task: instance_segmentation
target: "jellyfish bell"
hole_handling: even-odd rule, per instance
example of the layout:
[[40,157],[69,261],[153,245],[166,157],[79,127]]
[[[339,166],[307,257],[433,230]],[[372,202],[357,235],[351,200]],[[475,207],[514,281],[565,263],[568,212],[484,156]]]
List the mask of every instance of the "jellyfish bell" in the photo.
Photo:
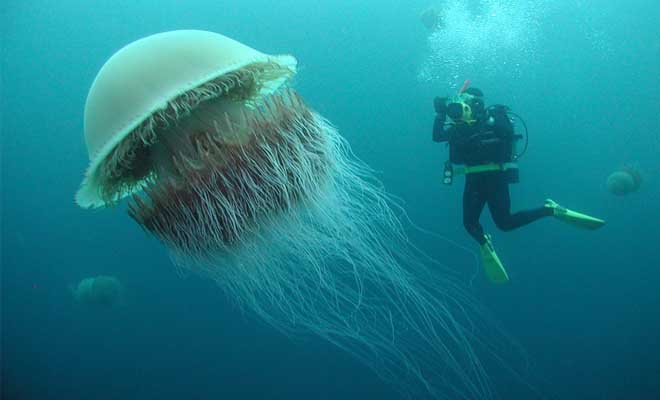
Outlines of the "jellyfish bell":
[[[235,142],[245,139],[244,113],[256,107],[254,100],[273,92],[295,71],[296,61],[292,56],[267,56],[224,36],[204,31],[176,31],[153,35],[132,43],[115,53],[103,66],[93,82],[86,101],[84,122],[86,143],[91,163],[75,200],[82,207],[99,207],[111,204],[130,194],[140,191],[154,175],[153,147],[160,135],[169,128],[169,133],[175,133],[177,125],[185,115],[190,128],[203,132],[189,113],[206,100],[218,99],[219,118],[212,122],[225,129],[222,139]],[[239,107],[239,95],[254,102]]]
[[71,287],[72,294],[77,302],[90,306],[99,307],[110,307],[121,303],[123,289],[121,283],[116,277],[110,276],[98,276],[96,277],[86,278],[80,281],[75,287]]
[[632,177],[633,181],[633,191],[638,191],[643,181],[641,169],[636,166],[632,165],[625,165],[620,169],[623,171],[627,173]]
[[637,168],[630,166],[623,166],[620,170],[616,171],[609,175],[606,182],[608,191],[613,194],[619,196],[623,196],[638,191],[640,186],[641,186],[642,180],[641,172]]
[[438,10],[434,7],[427,7],[420,15],[420,20],[423,25],[430,31],[434,31],[441,28],[444,24],[443,21],[442,16]]
[[631,192],[634,185],[634,181],[631,175],[625,172],[621,171],[616,171],[608,176],[607,181],[607,185],[608,191],[613,194],[620,196],[622,196]]
[[388,195],[368,167],[354,157],[343,138],[329,122],[309,108],[289,84],[296,70],[295,57],[267,55],[219,34],[202,31],[173,31],[146,37],[122,48],[104,64],[93,83],[85,106],[85,137],[91,162],[75,201],[85,209],[112,205],[129,196],[129,215],[145,230],[164,243],[177,267],[212,279],[238,304],[287,334],[315,334],[352,353],[407,394],[419,391],[434,397],[490,398],[492,389],[476,349],[492,350],[489,343],[478,338],[477,307],[444,268],[433,271],[421,262],[423,256],[410,245]]

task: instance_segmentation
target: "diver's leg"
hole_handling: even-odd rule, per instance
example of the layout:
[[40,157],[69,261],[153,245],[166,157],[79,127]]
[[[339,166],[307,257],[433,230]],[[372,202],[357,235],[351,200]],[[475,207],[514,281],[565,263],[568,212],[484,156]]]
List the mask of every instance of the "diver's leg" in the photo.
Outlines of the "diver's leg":
[[484,235],[483,228],[479,221],[480,216],[486,202],[486,197],[480,181],[476,175],[466,175],[465,186],[463,196],[463,224],[468,233],[481,245],[487,242]]
[[[487,174],[475,174],[474,178],[469,175],[466,178],[466,189],[464,194],[464,223],[466,228],[471,234],[480,244],[479,250],[484,271],[489,280],[495,283],[503,283],[508,281],[509,277],[503,264],[496,252],[490,236],[485,234],[479,222],[478,218],[486,202],[492,195],[494,188],[492,177]],[[477,189],[470,192],[470,188],[467,184],[469,178],[473,178],[473,187]],[[471,214],[465,212],[471,208],[477,210],[476,217],[471,218]]]
[[600,228],[605,224],[604,220],[571,210],[561,206],[552,200],[550,199],[546,199],[545,204],[545,208],[549,210],[550,214],[562,221],[577,227],[592,230]]
[[510,210],[510,198],[509,185],[504,177],[497,177],[498,181],[494,183],[494,190],[490,191],[487,201],[491,215],[497,227],[504,231],[510,231],[545,217],[552,215],[552,211],[545,207],[541,207],[517,212],[512,214]]

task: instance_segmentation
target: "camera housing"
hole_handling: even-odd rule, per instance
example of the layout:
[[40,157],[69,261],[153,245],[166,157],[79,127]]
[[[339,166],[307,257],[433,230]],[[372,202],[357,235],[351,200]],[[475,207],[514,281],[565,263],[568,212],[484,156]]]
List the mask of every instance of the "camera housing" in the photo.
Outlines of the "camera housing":
[[446,105],[447,114],[451,119],[456,120],[462,120],[465,113],[464,107],[469,109],[469,107],[466,103],[451,102]]

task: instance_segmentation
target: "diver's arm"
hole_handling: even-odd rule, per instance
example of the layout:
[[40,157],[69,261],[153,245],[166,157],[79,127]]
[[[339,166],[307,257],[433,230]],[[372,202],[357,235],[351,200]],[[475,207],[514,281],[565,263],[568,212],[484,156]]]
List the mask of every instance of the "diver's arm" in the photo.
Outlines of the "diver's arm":
[[433,142],[443,142],[448,141],[449,137],[448,133],[445,129],[446,115],[446,107],[445,105],[446,99],[437,97],[434,100],[434,106],[436,113],[433,128]]
[[433,142],[443,142],[448,141],[449,137],[448,136],[448,132],[444,129],[445,123],[445,116],[436,115],[433,126]]

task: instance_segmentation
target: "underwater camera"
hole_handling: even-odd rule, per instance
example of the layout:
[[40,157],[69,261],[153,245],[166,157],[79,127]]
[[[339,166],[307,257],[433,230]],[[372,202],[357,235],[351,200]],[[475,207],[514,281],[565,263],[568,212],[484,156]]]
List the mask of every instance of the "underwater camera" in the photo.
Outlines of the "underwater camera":
[[456,97],[455,97],[446,103],[446,113],[453,121],[458,122],[460,121],[470,123],[474,123],[476,115],[482,114],[485,110],[483,101],[481,98],[467,94],[462,94]]
[[447,114],[452,120],[456,121],[460,120],[469,119],[472,113],[470,107],[467,103],[461,102],[451,102],[446,105]]

